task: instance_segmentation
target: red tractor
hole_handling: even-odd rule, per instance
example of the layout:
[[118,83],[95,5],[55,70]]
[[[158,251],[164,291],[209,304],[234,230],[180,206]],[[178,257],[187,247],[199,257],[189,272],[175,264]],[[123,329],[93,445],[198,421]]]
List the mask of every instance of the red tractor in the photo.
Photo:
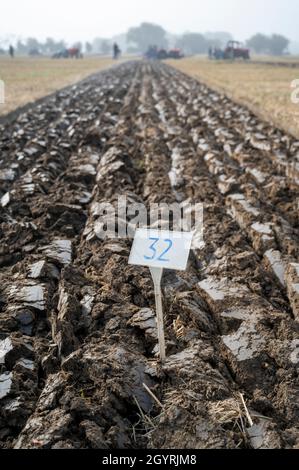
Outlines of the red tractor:
[[174,48],[168,51],[168,58],[173,59],[180,59],[184,58],[184,54],[182,53],[181,49],[177,48]]
[[229,41],[226,48],[224,52],[224,59],[229,59],[233,60],[236,59],[241,58],[245,60],[249,60],[250,58],[250,50],[244,47],[243,44],[237,41]]

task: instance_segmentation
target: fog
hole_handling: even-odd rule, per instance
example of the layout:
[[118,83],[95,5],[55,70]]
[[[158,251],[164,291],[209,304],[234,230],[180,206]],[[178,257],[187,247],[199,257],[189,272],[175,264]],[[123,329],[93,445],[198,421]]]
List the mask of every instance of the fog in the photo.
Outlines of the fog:
[[18,37],[26,37],[31,36],[43,39],[50,35],[56,39],[61,38],[67,41],[84,40],[90,40],[96,37],[110,37],[127,31],[129,27],[137,25],[143,21],[158,23],[171,33],[178,34],[188,31],[200,32],[215,31],[227,31],[232,33],[236,39],[244,40],[257,32],[269,34],[274,32],[282,34],[295,41],[299,41],[299,30],[298,26],[299,12],[299,0],[177,0],[107,0],[85,0],[80,2],[72,0],[10,0],[1,3],[1,36],[8,35],[14,35]]

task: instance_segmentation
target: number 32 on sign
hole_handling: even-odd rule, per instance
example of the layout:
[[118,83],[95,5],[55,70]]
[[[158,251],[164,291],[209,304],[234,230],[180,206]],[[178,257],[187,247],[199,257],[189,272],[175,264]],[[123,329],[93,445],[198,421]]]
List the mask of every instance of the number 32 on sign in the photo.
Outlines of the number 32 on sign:
[[129,264],[146,266],[165,269],[186,270],[190,250],[193,236],[193,233],[189,232],[175,232],[146,229],[138,229],[136,232],[129,260]]
[[164,333],[164,327],[162,305],[161,280],[162,279],[163,269],[186,270],[190,250],[193,236],[193,232],[175,232],[146,229],[137,229],[133,243],[129,260],[129,265],[149,266],[154,283],[155,291],[156,309],[160,359],[163,364],[166,357]]

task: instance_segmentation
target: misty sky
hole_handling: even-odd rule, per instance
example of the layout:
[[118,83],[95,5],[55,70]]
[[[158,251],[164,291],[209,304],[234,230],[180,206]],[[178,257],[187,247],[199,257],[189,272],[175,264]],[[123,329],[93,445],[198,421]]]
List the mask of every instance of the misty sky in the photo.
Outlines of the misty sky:
[[10,34],[23,37],[33,36],[39,39],[44,39],[49,36],[67,41],[84,40],[90,40],[96,37],[110,37],[116,34],[126,32],[129,27],[137,25],[143,21],[156,22],[172,33],[182,33],[188,31],[204,32],[211,31],[227,31],[232,33],[236,39],[244,40],[258,31],[269,34],[275,32],[284,34],[292,40],[299,40],[299,0],[147,0],[9,0],[1,1],[1,24],[0,37]]

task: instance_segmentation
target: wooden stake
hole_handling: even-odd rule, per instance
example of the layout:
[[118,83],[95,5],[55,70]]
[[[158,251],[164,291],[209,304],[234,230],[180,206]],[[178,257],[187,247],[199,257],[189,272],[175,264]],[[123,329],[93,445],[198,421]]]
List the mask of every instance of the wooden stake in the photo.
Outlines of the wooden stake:
[[164,324],[162,302],[161,281],[163,272],[163,268],[158,268],[150,267],[150,270],[154,284],[156,308],[157,326],[159,347],[160,362],[164,363],[166,358],[165,337],[164,334]]

